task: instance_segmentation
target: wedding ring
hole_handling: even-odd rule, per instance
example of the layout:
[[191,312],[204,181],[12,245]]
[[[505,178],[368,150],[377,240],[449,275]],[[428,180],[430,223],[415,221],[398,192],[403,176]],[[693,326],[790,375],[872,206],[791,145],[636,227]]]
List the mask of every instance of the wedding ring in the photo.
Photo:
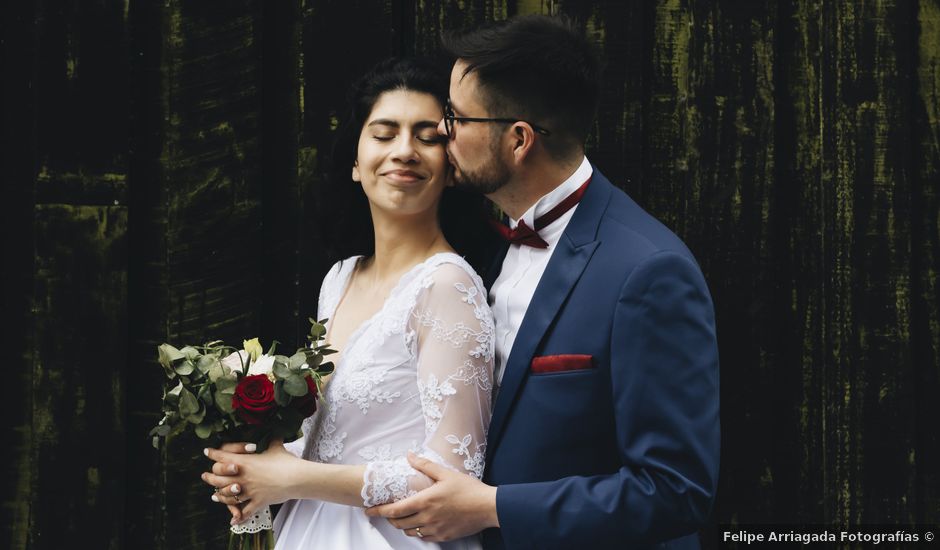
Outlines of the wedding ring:
[[241,502],[237,494],[234,494],[233,497],[235,501],[237,504],[241,504]]
[[218,493],[220,492],[220,488],[218,487],[213,487],[214,493]]
[[420,526],[416,528],[416,533],[419,538],[423,538],[424,536],[421,532]]

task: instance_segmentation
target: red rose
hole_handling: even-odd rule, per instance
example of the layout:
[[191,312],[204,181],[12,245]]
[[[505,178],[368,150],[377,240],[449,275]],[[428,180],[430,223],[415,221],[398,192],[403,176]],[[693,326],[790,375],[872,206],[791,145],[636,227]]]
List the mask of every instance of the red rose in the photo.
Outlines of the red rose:
[[232,402],[233,409],[237,412],[241,419],[247,423],[255,425],[263,423],[274,410],[276,406],[274,395],[274,385],[265,374],[245,376],[236,387]]
[[301,413],[304,418],[313,415],[317,407],[317,387],[311,375],[307,377],[305,377],[308,389],[308,393],[300,397],[293,397],[289,405]]

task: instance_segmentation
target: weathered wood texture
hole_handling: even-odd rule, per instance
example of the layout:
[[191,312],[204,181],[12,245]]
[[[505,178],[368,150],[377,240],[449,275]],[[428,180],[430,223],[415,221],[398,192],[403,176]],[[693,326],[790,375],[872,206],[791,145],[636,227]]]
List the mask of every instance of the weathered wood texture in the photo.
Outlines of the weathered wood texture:
[[158,342],[258,336],[292,345],[302,336],[327,265],[314,216],[323,185],[319,162],[329,150],[349,82],[387,55],[436,52],[440,32],[524,13],[564,12],[578,19],[605,59],[605,87],[589,155],[604,173],[684,238],[700,260],[715,299],[721,348],[723,455],[719,498],[704,540],[712,547],[717,524],[766,522],[857,523],[940,523],[940,301],[940,2],[887,0],[663,1],[654,2],[517,0],[239,0],[226,2],[99,0],[91,3],[9,2],[0,13],[3,91],[0,167],[4,193],[2,294],[4,311],[16,321],[4,334],[8,383],[22,389],[0,403],[7,452],[0,477],[0,547],[60,548],[80,539],[98,548],[223,548],[225,515],[196,477],[205,464],[196,441],[179,438],[162,455],[151,448],[145,433],[157,419],[163,373],[155,366],[154,347]]

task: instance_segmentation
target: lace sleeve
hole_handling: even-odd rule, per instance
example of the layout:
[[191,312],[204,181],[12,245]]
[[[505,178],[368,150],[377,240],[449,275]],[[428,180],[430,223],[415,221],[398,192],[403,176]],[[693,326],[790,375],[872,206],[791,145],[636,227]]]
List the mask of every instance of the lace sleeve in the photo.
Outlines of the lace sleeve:
[[[320,292],[318,298],[318,303],[317,320],[321,320],[326,316],[328,316],[327,309],[330,303],[336,299],[334,296],[337,292],[337,278],[342,267],[343,261],[335,263],[325,276],[321,284]],[[284,445],[286,450],[298,457],[303,458],[305,449],[306,441],[315,422],[315,415],[304,420],[301,427],[302,435],[297,439]]]
[[[425,427],[425,438],[418,454],[453,470],[481,478],[484,466],[486,435],[489,422],[494,350],[494,335],[492,315],[486,302],[485,293],[477,277],[454,264],[443,264],[433,273],[431,284],[417,300],[410,320],[417,361],[417,384]],[[365,507],[399,500],[431,485],[431,480],[410,467],[405,457],[393,460],[370,462],[366,467],[362,495]]]

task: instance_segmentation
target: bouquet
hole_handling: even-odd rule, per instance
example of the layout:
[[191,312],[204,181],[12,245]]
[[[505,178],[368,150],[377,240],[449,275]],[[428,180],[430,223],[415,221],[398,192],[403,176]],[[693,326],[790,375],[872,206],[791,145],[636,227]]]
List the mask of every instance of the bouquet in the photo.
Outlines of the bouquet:
[[[225,442],[244,441],[255,443],[259,453],[264,451],[273,439],[292,441],[300,437],[302,421],[316,412],[321,378],[333,371],[333,363],[324,362],[324,357],[336,352],[323,342],[326,320],[316,321],[310,318],[311,328],[308,336],[309,346],[300,348],[290,357],[275,354],[277,342],[265,353],[257,337],[244,341],[240,351],[217,340],[200,346],[187,345],[179,349],[166,343],[158,345],[158,359],[169,381],[164,391],[162,411],[164,416],[150,433],[155,448],[159,448],[161,441],[192,428],[197,437],[216,447]],[[273,548],[270,509],[264,508],[247,522],[232,527],[229,548]]]

